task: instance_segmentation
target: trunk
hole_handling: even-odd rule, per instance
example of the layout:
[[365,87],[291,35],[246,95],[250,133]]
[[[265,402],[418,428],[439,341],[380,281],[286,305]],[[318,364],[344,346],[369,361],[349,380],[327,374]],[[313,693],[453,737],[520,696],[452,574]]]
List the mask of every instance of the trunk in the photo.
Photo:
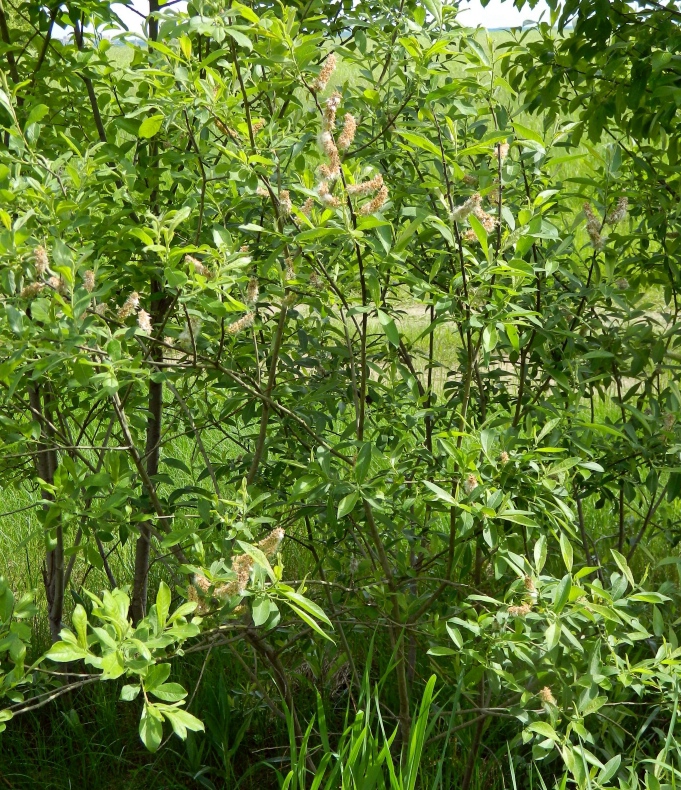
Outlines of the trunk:
[[[130,615],[135,626],[146,615],[151,531],[145,522],[141,527],[141,533],[136,543],[133,588],[130,610]],[[147,425],[145,456],[144,462],[147,474],[151,478],[158,473],[163,401],[163,388],[162,383],[149,380],[148,407],[149,415]],[[158,325],[163,312],[164,300],[160,298],[161,284],[154,276],[151,283],[151,305],[152,325]],[[148,36],[151,41],[158,40],[158,20],[152,15],[159,10],[158,0],[149,0]],[[158,197],[155,178],[151,193],[151,208],[156,213],[158,208],[156,204]],[[151,166],[155,165],[156,150],[155,141],[150,143]],[[158,355],[158,350],[153,349],[152,356]]]
[[[151,479],[158,473],[160,456],[160,447],[163,411],[163,384],[150,379],[148,394],[148,413],[144,465],[148,475]],[[150,549],[151,545],[151,530],[147,522],[141,525],[141,533],[136,543],[135,566],[130,614],[135,625],[146,615]],[[154,279],[151,285],[151,301],[152,323],[158,325],[166,305],[165,300],[158,298],[162,287],[158,280]],[[151,353],[152,357],[158,358],[159,350],[154,348]],[[150,507],[150,513],[154,509]]]
[[[51,638],[53,642],[58,642],[62,624],[64,601],[64,556],[63,527],[59,521],[54,528],[54,540],[49,542],[54,547],[47,551],[43,565],[42,572],[48,608],[48,618]],[[49,407],[50,399],[48,393],[41,397],[39,386],[29,387],[29,401],[32,414],[41,424],[41,434],[46,439],[38,444],[35,462],[37,474],[45,483],[52,484],[58,463],[56,451],[54,450],[53,433]],[[41,494],[44,499],[49,500],[53,499],[52,493],[42,489]]]
[[[151,535],[150,527],[143,523],[141,533],[136,543],[135,564],[133,591],[130,612],[135,625],[146,615],[147,594]],[[150,478],[157,474],[159,465],[163,401],[163,388],[162,383],[149,380],[149,386],[148,407],[149,413],[147,428],[145,458],[145,467]]]

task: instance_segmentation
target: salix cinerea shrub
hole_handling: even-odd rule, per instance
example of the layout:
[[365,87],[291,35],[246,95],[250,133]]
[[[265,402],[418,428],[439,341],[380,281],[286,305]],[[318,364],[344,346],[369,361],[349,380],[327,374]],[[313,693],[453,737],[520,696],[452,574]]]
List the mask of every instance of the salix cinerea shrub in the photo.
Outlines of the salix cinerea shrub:
[[[679,494],[676,371],[675,280],[668,281],[674,310],[658,309],[628,284],[635,250],[642,243],[635,188],[618,144],[588,152],[587,175],[573,178],[568,168],[586,156],[569,148],[570,122],[557,121],[541,131],[522,114],[523,97],[501,75],[504,62],[524,53],[521,41],[498,48],[457,25],[454,7],[361,4],[339,17],[348,36],[333,37],[313,18],[286,8],[217,3],[178,14],[151,9],[146,42],[127,41],[125,58],[69,17],[59,18],[74,34],[41,55],[28,45],[1,97],[6,148],[2,153],[2,363],[3,476],[29,491],[43,548],[44,606],[55,645],[48,654],[98,671],[111,663],[142,706],[144,742],[158,746],[163,717],[183,735],[183,707],[155,695],[188,638],[205,650],[226,634],[261,684],[283,698],[300,741],[293,680],[328,659],[347,668],[348,694],[358,685],[368,634],[376,632],[395,669],[389,709],[396,714],[396,745],[412,743],[415,693],[435,667],[445,688],[464,684],[432,726],[455,719],[469,755],[462,781],[468,790],[481,746],[512,719],[520,742],[551,726],[568,770],[583,785],[573,748],[577,732],[600,771],[628,741],[621,718],[638,692],[646,705],[659,703],[665,683],[603,685],[596,662],[583,696],[569,696],[575,676],[585,677],[586,655],[643,667],[653,638],[674,645],[670,590],[645,589],[616,607],[623,565],[635,567],[652,540],[675,534],[674,501]],[[80,641],[80,626],[64,630],[74,596],[95,603]],[[606,703],[582,715],[606,691],[616,722],[611,740],[600,741]],[[164,620],[147,602],[150,582],[179,621]],[[555,750],[542,740],[533,751],[556,771]],[[623,634],[627,616],[640,619],[639,640]],[[111,17],[105,5],[86,14],[95,27]],[[33,71],[48,88],[41,96],[27,89]],[[443,647],[457,652],[454,667],[432,653]],[[88,102],[73,105],[74,84]]]

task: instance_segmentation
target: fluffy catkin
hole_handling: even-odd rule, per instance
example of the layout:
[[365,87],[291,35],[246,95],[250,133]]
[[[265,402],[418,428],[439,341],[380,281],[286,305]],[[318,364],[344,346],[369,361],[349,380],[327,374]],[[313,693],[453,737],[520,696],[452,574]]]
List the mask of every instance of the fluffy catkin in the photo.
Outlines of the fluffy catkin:
[[606,223],[613,225],[616,225],[626,217],[628,209],[628,201],[627,197],[620,197],[615,208],[606,217]]
[[258,543],[258,546],[268,558],[276,554],[285,536],[285,532],[282,528],[278,527]]
[[380,209],[388,199],[388,190],[386,186],[382,186],[372,200],[362,206],[358,212],[362,215],[370,215],[380,210]]
[[253,305],[257,302],[259,294],[259,283],[257,277],[252,277],[249,281],[247,288],[246,295],[246,303],[249,305]]
[[316,92],[322,92],[326,87],[330,78],[335,70],[336,66],[336,57],[334,53],[330,53],[322,66],[319,74],[312,83],[311,88]]
[[34,282],[24,287],[20,293],[20,297],[31,299],[36,297],[44,288],[46,284],[39,282]]
[[236,334],[251,326],[254,321],[254,312],[249,312],[233,323],[229,326],[227,331],[231,334]]
[[95,276],[94,271],[90,270],[86,270],[83,275],[83,286],[88,293],[90,293],[94,290],[95,284]]
[[480,204],[482,199],[480,193],[475,193],[460,206],[455,207],[451,214],[452,221],[460,222],[467,218],[469,214],[475,210]]
[[519,606],[509,606],[508,611],[509,615],[516,617],[524,617],[531,612],[531,605],[526,603]]
[[341,133],[337,141],[337,147],[341,150],[347,150],[353,142],[355,135],[357,126],[356,121],[353,115],[347,112],[344,117],[344,125]]
[[43,277],[46,273],[49,267],[49,261],[46,249],[42,246],[37,246],[34,251],[34,259],[36,275],[39,277]]
[[187,254],[185,257],[185,262],[190,265],[193,269],[195,273],[208,279],[212,279],[212,274],[209,269],[205,267],[203,263],[191,255]]
[[289,190],[281,190],[279,197],[279,211],[282,218],[288,217],[291,213],[292,209],[292,202],[290,196]]
[[600,222],[594,213],[590,203],[584,203],[583,207],[584,213],[587,219],[587,232],[590,238],[592,245],[596,251],[603,248],[605,242],[601,234]]
[[140,309],[137,316],[138,326],[144,333],[148,334],[152,334],[152,325],[150,316],[144,309]]
[[374,178],[366,181],[354,184],[347,184],[347,193],[354,196],[364,196],[372,194],[380,189],[384,186],[383,177],[379,172]]
[[135,314],[139,307],[139,296],[137,292],[132,292],[117,313],[117,317],[119,321],[124,321],[131,315]]

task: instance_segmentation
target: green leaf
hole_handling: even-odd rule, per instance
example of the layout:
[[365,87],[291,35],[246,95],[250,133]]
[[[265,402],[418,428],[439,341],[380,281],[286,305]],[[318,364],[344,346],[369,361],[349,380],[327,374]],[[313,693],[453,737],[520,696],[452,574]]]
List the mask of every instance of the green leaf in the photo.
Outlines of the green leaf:
[[528,730],[537,734],[545,738],[547,738],[557,742],[559,741],[559,736],[551,725],[548,722],[539,721],[529,724]]
[[139,694],[141,689],[140,685],[124,685],[121,689],[120,699],[123,701],[133,701]]
[[334,640],[320,628],[317,622],[302,609],[294,604],[289,600],[287,603],[305,623],[309,626],[317,633],[325,639],[335,644]]
[[168,617],[170,609],[171,599],[172,598],[170,589],[164,581],[160,581],[156,599],[156,611],[158,623],[161,630],[165,627]]
[[251,40],[242,32],[231,27],[225,28],[225,32],[232,37],[237,44],[244,47],[250,51],[253,46]]
[[402,130],[398,130],[397,133],[403,138],[418,148],[425,150],[435,155],[436,157],[441,158],[441,153],[440,148],[431,141],[422,135]]
[[641,593],[636,593],[629,596],[629,600],[649,603],[654,604],[659,604],[671,600],[669,597],[655,592],[639,592]]
[[545,632],[545,639],[547,646],[547,650],[551,651],[553,649],[557,646],[560,640],[561,632],[561,627],[559,622],[554,622],[549,625]]
[[139,730],[140,737],[143,743],[150,752],[156,752],[162,740],[163,731],[162,726],[162,719],[159,714],[155,711],[151,705],[145,704],[140,721]]
[[453,496],[435,484],[427,480],[423,480],[424,485],[428,488],[435,494],[437,498],[449,504],[454,506],[458,504],[457,500],[455,500]]
[[570,540],[564,532],[561,532],[559,540],[561,552],[565,566],[568,572],[571,572],[573,565],[573,548]]
[[472,213],[468,218],[468,219],[473,230],[481,246],[486,259],[491,263],[490,249],[488,243],[488,234],[481,222]]
[[372,458],[372,444],[368,442],[363,444],[359,451],[355,465],[355,479],[360,485],[365,479],[370,467]]
[[572,585],[571,575],[568,572],[561,580],[558,584],[554,600],[553,608],[556,613],[560,613],[563,609],[569,598]]
[[150,138],[156,135],[160,131],[165,116],[158,114],[146,118],[140,125],[138,132],[138,137],[143,138]]
[[347,515],[352,512],[359,498],[359,494],[355,491],[342,498],[337,509],[337,519],[339,520],[343,518]]
[[152,666],[148,669],[146,677],[144,679],[144,686],[146,691],[152,691],[157,687],[165,683],[170,674],[171,668],[170,664],[166,663],[160,663]]
[[438,646],[430,648],[427,652],[427,655],[440,656],[447,656],[458,655],[459,651],[443,646]]
[[19,336],[23,334],[23,323],[24,313],[14,307],[13,305],[5,304],[5,309],[11,331],[15,334]]
[[32,124],[40,122],[49,112],[49,108],[44,104],[38,104],[32,108],[24,126],[24,130],[28,129]]
[[611,553],[616,563],[621,571],[633,589],[635,587],[635,583],[633,575],[628,565],[626,558],[619,552],[611,548]]
[[64,642],[55,642],[46,653],[46,657],[56,662],[67,662],[76,661],[88,656],[88,651],[76,645]]
[[253,622],[256,627],[260,627],[268,620],[270,613],[270,602],[268,598],[264,596],[257,596],[253,601],[251,609]]
[[545,564],[547,556],[547,541],[545,535],[541,535],[535,544],[534,549],[535,571],[540,574]]
[[597,783],[601,785],[605,784],[613,778],[617,772],[621,763],[621,755],[617,755],[610,759],[602,768],[597,777]]
[[269,562],[263,552],[258,548],[245,542],[238,540],[237,542],[243,551],[251,557],[257,565],[258,565],[266,571],[271,581],[275,582],[276,578]]
[[332,627],[331,622],[322,608],[301,594],[293,591],[286,590],[281,592],[289,599],[293,601],[312,615],[321,620],[330,627]]
[[167,702],[176,702],[186,697],[187,693],[181,685],[177,683],[164,683],[150,690],[150,693],[157,698]]
[[400,339],[399,332],[393,319],[385,313],[379,309],[377,311],[378,319],[386,335],[389,342],[395,347],[399,347],[400,343]]
[[77,604],[74,608],[72,619],[73,624],[76,630],[79,646],[84,649],[87,649],[87,614],[84,608],[81,604]]
[[171,724],[173,730],[177,736],[184,740],[186,739],[187,731],[204,731],[204,725],[199,719],[186,711],[178,708],[167,708],[163,710],[165,716]]
[[540,134],[521,124],[516,121],[513,121],[513,125],[517,135],[533,141],[545,148],[545,144]]

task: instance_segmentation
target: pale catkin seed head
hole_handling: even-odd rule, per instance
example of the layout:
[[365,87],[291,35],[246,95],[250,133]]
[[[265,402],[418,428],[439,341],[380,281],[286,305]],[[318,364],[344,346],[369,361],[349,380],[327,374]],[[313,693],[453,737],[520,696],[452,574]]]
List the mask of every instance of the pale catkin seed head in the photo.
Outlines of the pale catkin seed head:
[[496,226],[497,220],[482,209],[478,204],[473,210],[473,215],[480,221],[487,233],[491,233]]
[[251,122],[251,126],[253,133],[256,134],[260,131],[265,127],[266,123],[264,119],[257,119]]
[[37,246],[34,251],[34,256],[36,275],[39,277],[43,277],[46,273],[49,267],[49,261],[46,249],[42,246]]
[[470,186],[477,185],[478,179],[475,175],[471,174],[465,174],[463,178],[464,185]]
[[285,536],[285,532],[282,528],[278,527],[258,543],[258,546],[268,558],[274,556],[277,552]]
[[268,198],[269,197],[269,193],[266,187],[265,187],[261,185],[257,187],[256,191],[256,195],[259,197],[264,198]]
[[323,116],[323,130],[329,133],[335,129],[336,115],[342,99],[341,94],[336,91],[326,100]]
[[584,203],[582,208],[587,219],[587,231],[594,249],[599,250],[604,247],[605,241],[601,234],[601,225],[592,208],[589,203]]
[[462,237],[465,242],[470,243],[475,243],[479,241],[475,232],[471,227],[464,232]]
[[146,334],[151,334],[153,330],[151,319],[150,315],[143,309],[140,309],[137,316],[138,325],[141,330]]
[[83,275],[83,286],[88,293],[92,293],[95,287],[95,276],[94,271],[90,270],[86,270]]
[[510,459],[508,452],[504,451],[502,451],[500,455],[500,459],[501,463],[505,465]]
[[248,283],[246,294],[246,303],[249,305],[253,305],[257,302],[259,294],[259,282],[257,277],[252,277]]
[[556,705],[556,700],[552,693],[551,689],[547,685],[538,692],[538,695],[543,704]]
[[108,310],[108,306],[105,302],[101,302],[95,306],[94,311],[98,316],[102,317],[106,314]]
[[296,275],[295,271],[293,258],[290,256],[285,257],[285,263],[286,267],[285,272],[285,279],[288,281],[295,280]]
[[187,254],[184,259],[187,264],[191,266],[196,274],[204,277],[207,279],[212,279],[212,272],[200,261],[191,255]]
[[292,209],[292,202],[290,196],[290,192],[287,190],[281,190],[279,197],[279,208],[280,216],[284,218],[290,216]]
[[341,134],[338,139],[337,144],[338,149],[343,150],[347,150],[353,142],[355,136],[357,125],[356,121],[353,115],[347,112],[344,117],[344,125]]
[[309,217],[311,214],[315,204],[314,198],[308,197],[302,207],[301,210],[304,215]]
[[230,325],[227,330],[229,334],[236,334],[248,328],[253,325],[254,319],[254,313],[252,312],[247,313],[235,322]]
[[326,87],[330,78],[335,70],[336,66],[336,57],[334,53],[330,53],[322,66],[319,74],[312,83],[311,87],[314,92],[322,92]]
[[54,275],[47,279],[47,285],[55,291],[62,295],[66,295],[68,292],[68,287],[66,281],[62,277],[54,276]]
[[478,487],[479,483],[477,477],[474,473],[469,473],[464,482],[464,489],[466,493],[470,493]]
[[509,149],[510,147],[508,143],[502,143],[497,146],[497,157],[502,163],[508,155]]
[[523,583],[526,590],[531,593],[536,592],[536,588],[533,579],[529,576],[524,576]]
[[376,192],[384,186],[383,178],[382,174],[378,173],[372,179],[354,184],[347,185],[346,191],[353,196],[365,196]]
[[451,214],[452,221],[460,222],[466,218],[474,209],[480,205],[482,198],[479,193],[475,193],[460,206],[455,207]]
[[119,321],[124,321],[131,315],[135,314],[139,307],[139,296],[137,292],[132,292],[117,313],[117,317]]
[[627,197],[620,197],[616,205],[615,209],[606,216],[606,223],[613,225],[616,225],[626,217],[628,209],[628,201]]
[[34,282],[24,287],[19,295],[23,298],[34,299],[44,288],[46,284],[39,282]]
[[382,186],[372,200],[361,207],[359,211],[360,215],[370,215],[375,213],[380,210],[388,198],[388,190],[386,186]]
[[211,586],[211,582],[202,574],[195,574],[194,579],[194,583],[195,587],[202,591],[203,593],[207,593]]
[[525,603],[519,606],[509,606],[508,611],[509,615],[516,617],[524,617],[531,612],[531,608],[530,604]]

